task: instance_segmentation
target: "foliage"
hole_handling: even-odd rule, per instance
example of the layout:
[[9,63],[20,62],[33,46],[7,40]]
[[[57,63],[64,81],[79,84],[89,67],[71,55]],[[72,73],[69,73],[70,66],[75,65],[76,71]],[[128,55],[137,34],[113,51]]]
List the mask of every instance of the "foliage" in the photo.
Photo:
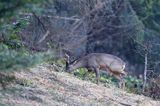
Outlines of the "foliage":
[[0,84],[5,90],[6,86],[15,81],[15,79],[16,79],[14,75],[10,75],[5,73],[0,72]]
[[[22,17],[19,13],[27,11],[39,11],[39,8],[38,8],[42,3],[43,5],[43,0],[15,0],[14,2],[11,0],[1,0],[0,3],[0,22],[1,20],[0,27],[0,64],[0,71],[15,70],[21,68],[26,68],[45,61],[49,59],[51,55],[52,54],[46,53],[33,53],[26,48],[19,35],[20,31],[27,27],[30,23],[30,17]],[[33,8],[36,7],[37,9]]]
[[[142,88],[143,82],[142,80],[132,76],[127,76],[125,79],[126,86],[126,90],[129,92],[140,94],[142,93]],[[91,72],[89,73],[86,69],[82,68],[80,69],[78,69],[74,71],[74,75],[79,78],[85,80],[89,80],[95,83],[96,83],[95,73]],[[106,74],[107,73],[101,73],[100,78],[100,82],[106,86],[109,84],[111,84],[117,86],[118,84],[118,80],[115,78]]]
[[[88,72],[87,69],[81,68],[79,70],[78,68],[75,72],[74,70],[74,75],[79,78],[85,80],[89,80],[95,83],[96,83],[96,77],[94,72]],[[117,84],[118,86],[117,82],[118,84],[118,80],[115,78],[111,76],[106,74],[107,73],[100,73],[100,82],[104,84],[104,86],[107,86],[108,84],[112,84],[116,86]]]
[[49,60],[47,59],[50,58],[50,54],[44,53],[33,53],[33,54],[25,50],[21,50],[17,51],[12,49],[8,49],[10,48],[6,45],[1,43],[0,46],[0,69],[1,71],[4,70],[8,69],[13,70],[20,68],[26,68],[30,66],[34,66],[33,65]]
[[137,15],[143,23],[145,26],[145,27],[159,32],[159,28],[160,28],[158,24],[159,24],[159,22],[158,17],[160,16],[159,9],[160,5],[160,1],[158,0],[130,0],[133,7],[137,14]]
[[33,84],[32,80],[28,79],[17,79],[17,81],[16,82],[21,85],[27,87],[34,85]]
[[137,93],[139,94],[142,93],[142,89],[143,81],[142,80],[132,76],[129,76],[125,78],[126,86],[128,92]]
[[42,5],[39,5],[44,3],[44,0],[13,0],[15,1],[11,0],[1,0],[0,3],[0,21],[3,25],[3,23],[7,23],[13,16],[18,15],[17,13],[19,13],[23,11],[23,12],[26,11],[32,11],[35,6],[37,6],[37,8]]
[[29,23],[29,19],[25,17],[23,18],[19,18],[12,24],[5,24],[0,26],[1,36],[1,40],[2,38],[1,42],[6,45],[10,48],[12,49],[16,49],[20,48],[24,46],[21,40],[19,35],[17,34],[19,33],[21,29],[25,28]]

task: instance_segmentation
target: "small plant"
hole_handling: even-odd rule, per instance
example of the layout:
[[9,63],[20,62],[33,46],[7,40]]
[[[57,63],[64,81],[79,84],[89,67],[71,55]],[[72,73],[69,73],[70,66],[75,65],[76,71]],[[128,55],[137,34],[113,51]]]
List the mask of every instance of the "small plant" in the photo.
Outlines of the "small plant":
[[[81,69],[78,69],[74,71],[74,75],[83,80],[89,80],[95,83],[96,83],[96,77],[94,72],[88,72],[88,70],[84,68],[79,68]],[[100,82],[106,86],[106,85],[111,84],[116,85],[117,82],[118,84],[118,80],[115,78],[111,76],[106,74],[107,73],[101,73],[100,78]]]
[[125,78],[127,91],[130,92],[139,94],[142,93],[142,89],[143,81],[142,80],[132,76],[129,76]]
[[6,86],[15,81],[15,79],[16,79],[14,75],[10,75],[6,73],[1,73],[0,71],[0,85],[3,86],[1,87],[5,89],[6,87]]
[[88,76],[88,78],[90,77],[88,75],[90,74],[88,74],[86,69],[82,68],[78,69],[76,69],[75,73],[74,71],[74,75],[81,79],[85,80]]
[[33,84],[32,80],[24,79],[19,79],[18,78],[17,83],[23,86],[32,86]]

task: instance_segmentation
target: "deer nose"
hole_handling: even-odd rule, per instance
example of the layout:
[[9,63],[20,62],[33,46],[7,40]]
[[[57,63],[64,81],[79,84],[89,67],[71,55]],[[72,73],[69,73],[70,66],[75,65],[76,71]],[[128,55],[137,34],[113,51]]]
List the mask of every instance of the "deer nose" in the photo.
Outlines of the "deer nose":
[[72,70],[68,67],[67,71],[68,73],[72,73]]
[[70,71],[68,66],[65,70],[66,72],[70,72]]

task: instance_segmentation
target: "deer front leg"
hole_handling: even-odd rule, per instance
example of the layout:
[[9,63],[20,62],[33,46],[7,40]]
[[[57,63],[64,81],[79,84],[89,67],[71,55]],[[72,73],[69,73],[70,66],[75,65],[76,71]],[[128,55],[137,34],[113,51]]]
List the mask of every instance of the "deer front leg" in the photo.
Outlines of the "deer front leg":
[[95,68],[94,71],[95,71],[97,84],[99,85],[99,77],[100,77],[99,73],[99,69],[97,68]]

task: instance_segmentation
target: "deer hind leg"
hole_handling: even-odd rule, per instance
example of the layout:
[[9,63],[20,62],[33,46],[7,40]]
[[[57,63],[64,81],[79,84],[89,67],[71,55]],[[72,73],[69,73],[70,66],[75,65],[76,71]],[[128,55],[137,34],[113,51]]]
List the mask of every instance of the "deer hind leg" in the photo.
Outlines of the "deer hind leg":
[[110,68],[106,67],[104,68],[106,72],[107,71],[110,76],[113,76],[112,70]]
[[107,71],[107,68],[110,73],[110,75],[112,75],[119,80],[118,87],[122,89],[126,88],[125,87],[124,75],[123,75],[120,73],[112,70],[108,67],[106,65],[106,69]]
[[120,74],[119,77],[120,78],[119,82],[120,80],[119,84],[119,88],[123,89],[124,91],[125,87],[125,83],[124,76]]
[[113,76],[119,80],[118,85],[119,88],[124,89],[125,87],[125,83],[123,75],[122,77],[121,74],[114,74],[113,72]]

